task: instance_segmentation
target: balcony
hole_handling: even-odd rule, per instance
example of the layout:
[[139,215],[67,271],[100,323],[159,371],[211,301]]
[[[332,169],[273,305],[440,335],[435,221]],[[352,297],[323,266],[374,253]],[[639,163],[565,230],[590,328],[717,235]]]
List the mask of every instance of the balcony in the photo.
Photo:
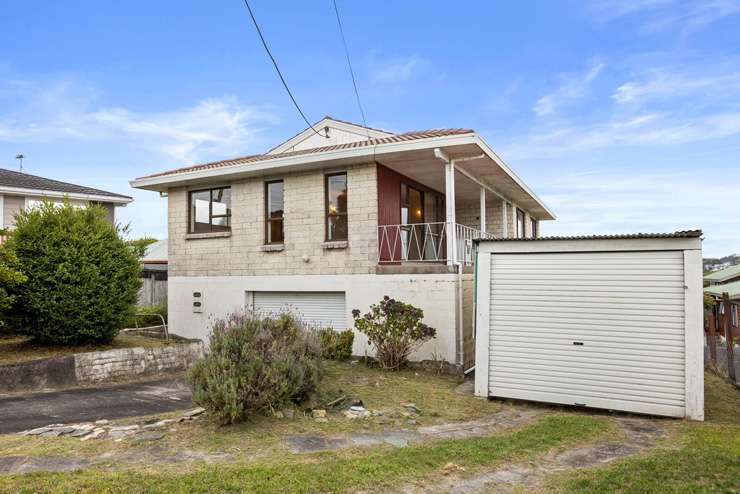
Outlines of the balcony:
[[378,264],[383,265],[394,265],[410,263],[432,263],[452,265],[460,264],[464,266],[472,266],[474,260],[473,249],[473,239],[480,238],[495,238],[495,236],[471,227],[457,223],[435,222],[392,225],[382,225],[378,227],[379,253]]

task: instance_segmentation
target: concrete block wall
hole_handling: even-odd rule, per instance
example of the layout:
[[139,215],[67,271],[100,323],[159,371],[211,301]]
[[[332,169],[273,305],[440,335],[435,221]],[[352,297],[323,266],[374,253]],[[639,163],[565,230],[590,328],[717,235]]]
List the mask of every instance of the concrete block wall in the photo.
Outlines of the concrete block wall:
[[[499,237],[503,237],[503,221],[502,202],[499,198],[486,197],[486,231]],[[470,202],[458,203],[456,206],[456,222],[473,228],[480,229],[480,202]]]
[[140,347],[75,354],[75,373],[77,384],[90,383],[164,372],[186,370],[202,355],[203,345],[200,341],[191,343],[149,348]]
[[[231,237],[187,239],[188,203],[186,188],[171,189],[169,193],[169,276],[186,276],[338,274],[360,274],[374,272],[377,261],[377,185],[375,163],[332,170],[295,173],[280,176],[260,177],[221,185],[231,185],[232,202]],[[328,249],[324,247],[325,229],[324,177],[327,172],[346,171],[348,184],[348,213],[349,231],[348,248]],[[266,179],[284,179],[284,250],[276,252],[262,252],[264,241],[264,183]]]

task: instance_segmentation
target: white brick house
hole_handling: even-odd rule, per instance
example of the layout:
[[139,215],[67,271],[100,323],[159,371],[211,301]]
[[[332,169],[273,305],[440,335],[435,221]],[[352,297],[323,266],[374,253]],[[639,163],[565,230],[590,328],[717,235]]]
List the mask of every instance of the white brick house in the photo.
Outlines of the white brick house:
[[[509,237],[538,235],[538,221],[555,219],[553,214],[472,129],[443,129],[395,134],[352,124],[326,117],[314,126],[322,135],[308,129],[264,154],[192,166],[135,179],[132,187],[167,193],[169,205],[169,314],[172,330],[185,336],[205,338],[211,319],[248,306],[271,311],[287,305],[310,320],[338,328],[352,328],[352,309],[365,310],[386,295],[423,307],[426,323],[438,329],[438,336],[413,356],[416,360],[441,359],[467,369],[473,363],[472,294],[472,239],[483,236]],[[371,353],[362,335],[356,335],[354,353]]]

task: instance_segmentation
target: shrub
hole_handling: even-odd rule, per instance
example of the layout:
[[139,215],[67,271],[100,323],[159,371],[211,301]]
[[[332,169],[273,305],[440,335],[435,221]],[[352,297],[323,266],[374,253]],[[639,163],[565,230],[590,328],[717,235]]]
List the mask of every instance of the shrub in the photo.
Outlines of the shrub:
[[309,398],[315,391],[322,375],[320,346],[315,332],[311,331],[292,315],[282,314],[268,317],[251,313],[233,314],[226,319],[216,321],[213,326],[208,353],[192,367],[187,376],[193,389],[193,398],[196,403],[205,408],[222,424],[238,422],[254,414],[260,414],[279,409],[293,402],[299,403]]
[[423,323],[423,310],[406,303],[385,296],[378,304],[372,304],[369,312],[360,317],[360,311],[356,309],[352,311],[357,330],[367,335],[369,342],[375,349],[377,359],[381,367],[389,369],[399,369],[407,363],[409,355],[423,343],[435,337],[437,331]]
[[5,244],[0,247],[0,313],[3,317],[0,321],[0,329],[5,326],[5,318],[6,312],[12,305],[15,299],[14,290],[26,281],[26,277],[19,269],[19,261],[12,251]]
[[40,206],[20,213],[16,216],[16,228],[7,243],[18,259],[27,282],[19,287],[13,311],[19,318],[18,331],[46,344],[89,344],[106,343],[113,339],[134,311],[140,284],[138,259],[122,237],[127,229],[111,224],[103,207],[91,205],[85,208],[77,208],[66,202],[59,207],[45,200]]
[[339,332],[329,328],[319,329],[319,335],[321,346],[322,357],[325,359],[340,360],[340,361],[347,360],[352,356],[352,349],[354,338],[354,334],[352,330],[347,330]]

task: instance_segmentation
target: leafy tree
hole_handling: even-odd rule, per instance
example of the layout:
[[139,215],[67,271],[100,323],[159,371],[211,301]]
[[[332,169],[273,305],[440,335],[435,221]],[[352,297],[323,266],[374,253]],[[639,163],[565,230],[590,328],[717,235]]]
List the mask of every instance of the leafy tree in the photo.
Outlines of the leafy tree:
[[127,243],[133,250],[138,259],[143,258],[146,254],[147,247],[152,244],[157,242],[157,239],[150,237],[146,236],[141,238],[137,239],[128,240]]
[[114,338],[134,311],[138,292],[141,285],[139,260],[122,236],[127,229],[109,223],[104,208],[94,205],[79,209],[66,202],[59,206],[45,200],[40,206],[20,213],[16,218],[16,229],[6,243],[16,256],[27,282],[18,288],[13,313],[19,317],[19,331],[45,343],[70,345],[108,342]]
[[[19,261],[12,251],[8,249],[7,244],[3,244],[0,248],[0,314],[4,314],[12,306],[15,296],[13,291],[26,281],[26,277],[19,269]],[[5,325],[4,319],[0,319],[0,328]]]

